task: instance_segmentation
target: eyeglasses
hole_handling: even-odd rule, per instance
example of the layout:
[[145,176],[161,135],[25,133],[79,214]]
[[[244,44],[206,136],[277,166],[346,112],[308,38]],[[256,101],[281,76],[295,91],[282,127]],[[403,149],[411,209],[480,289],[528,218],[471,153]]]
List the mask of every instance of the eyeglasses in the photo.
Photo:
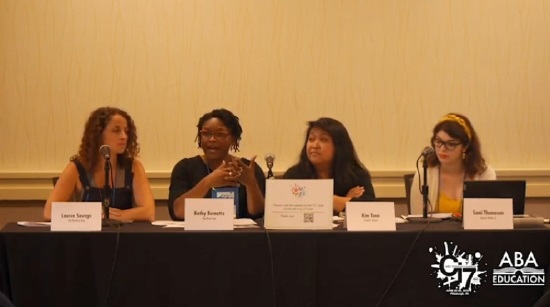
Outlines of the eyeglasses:
[[216,140],[222,140],[228,137],[229,135],[228,133],[224,132],[217,132],[213,133],[208,131],[200,131],[199,133],[202,139],[208,140],[213,137]]
[[453,150],[459,145],[462,143],[459,141],[442,141],[441,139],[437,138],[435,138],[432,142],[435,147],[440,148],[444,145],[445,149],[452,151]]

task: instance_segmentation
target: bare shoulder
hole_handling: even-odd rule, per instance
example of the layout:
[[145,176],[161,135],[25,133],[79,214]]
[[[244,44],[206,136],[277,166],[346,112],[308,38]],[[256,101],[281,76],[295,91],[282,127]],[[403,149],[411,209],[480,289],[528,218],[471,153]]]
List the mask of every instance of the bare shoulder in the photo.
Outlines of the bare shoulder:
[[74,176],[75,178],[78,177],[78,170],[74,162],[69,162],[66,166],[61,175],[62,176]]
[[135,172],[145,172],[143,164],[140,159],[136,158],[134,158],[132,164],[132,171]]
[[54,188],[68,191],[72,191],[76,188],[77,190],[81,188],[81,184],[79,180],[79,175],[77,166],[73,162],[69,162],[64,169],[57,180]]

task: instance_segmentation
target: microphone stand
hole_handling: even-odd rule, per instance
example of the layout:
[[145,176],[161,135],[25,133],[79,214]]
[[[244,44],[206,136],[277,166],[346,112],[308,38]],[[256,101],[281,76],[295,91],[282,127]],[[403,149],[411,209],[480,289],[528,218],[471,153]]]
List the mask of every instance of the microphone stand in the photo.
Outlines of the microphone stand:
[[428,194],[429,188],[427,182],[427,166],[428,168],[427,162],[425,157],[424,156],[423,163],[423,182],[422,186],[423,204],[423,218],[426,219],[428,218]]
[[[111,206],[111,188],[109,184],[109,179],[111,171],[111,167],[110,158],[106,156],[104,169],[105,171],[105,183],[103,189],[103,196],[102,203],[104,214],[104,218],[102,221],[102,226],[106,227],[107,226],[121,226],[123,223],[119,221],[110,219],[109,216],[109,209]],[[113,181],[113,189],[115,183]]]
[[427,223],[440,222],[443,220],[439,218],[428,217],[428,197],[429,187],[427,183],[427,172],[428,164],[425,155],[423,158],[423,179],[422,177],[423,182],[421,190],[423,198],[423,204],[422,217],[410,217],[406,219],[410,222],[419,223]]

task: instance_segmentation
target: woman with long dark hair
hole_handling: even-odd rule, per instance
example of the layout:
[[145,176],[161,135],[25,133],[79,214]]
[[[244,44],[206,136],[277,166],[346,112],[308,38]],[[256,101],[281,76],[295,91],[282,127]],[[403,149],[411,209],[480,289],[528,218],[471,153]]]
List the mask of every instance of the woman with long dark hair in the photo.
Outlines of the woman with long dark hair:
[[346,202],[351,201],[375,201],[375,194],[369,171],[359,160],[348,132],[342,123],[332,118],[324,117],[308,122],[308,128],[306,132],[304,145],[301,151],[298,163],[287,170],[282,177],[286,179],[333,179],[334,183],[333,210],[337,214],[345,210]]

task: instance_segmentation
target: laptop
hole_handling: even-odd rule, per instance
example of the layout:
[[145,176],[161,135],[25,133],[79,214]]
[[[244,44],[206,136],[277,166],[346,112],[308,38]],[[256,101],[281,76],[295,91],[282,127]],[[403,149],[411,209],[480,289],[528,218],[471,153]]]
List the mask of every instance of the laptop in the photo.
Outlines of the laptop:
[[511,198],[513,203],[513,215],[524,215],[526,184],[525,180],[483,180],[481,181],[464,181],[463,198]]

